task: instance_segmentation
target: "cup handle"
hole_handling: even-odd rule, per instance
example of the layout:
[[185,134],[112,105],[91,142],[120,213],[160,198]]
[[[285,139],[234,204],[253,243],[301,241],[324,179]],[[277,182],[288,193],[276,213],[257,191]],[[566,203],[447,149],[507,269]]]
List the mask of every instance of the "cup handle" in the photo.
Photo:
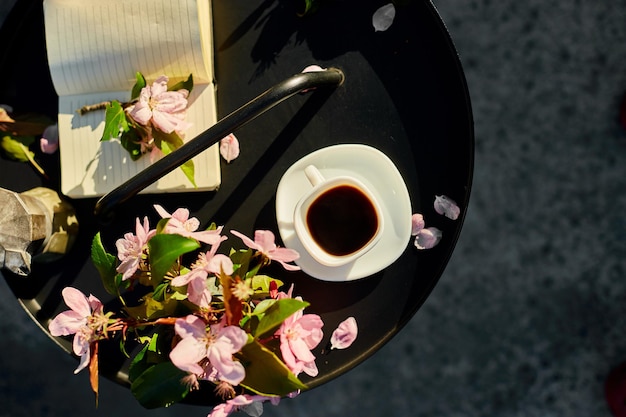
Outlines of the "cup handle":
[[321,183],[325,181],[325,179],[318,169],[313,165],[308,165],[304,170],[304,172],[311,185],[315,187],[316,186]]

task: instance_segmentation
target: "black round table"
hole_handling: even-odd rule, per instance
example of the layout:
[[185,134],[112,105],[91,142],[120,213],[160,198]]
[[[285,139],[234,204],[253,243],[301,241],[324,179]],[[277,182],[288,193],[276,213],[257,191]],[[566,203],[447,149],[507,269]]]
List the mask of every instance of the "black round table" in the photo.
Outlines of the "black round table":
[[[60,260],[46,265],[34,264],[31,276],[24,278],[1,271],[12,291],[44,332],[50,319],[66,308],[59,293],[70,284],[105,301],[110,299],[101,287],[97,272],[89,259],[91,238],[100,230],[105,247],[113,248],[116,239],[134,228],[135,217],[150,216],[153,225],[157,218],[152,205],[158,203],[169,209],[185,206],[206,225],[211,222],[251,235],[255,229],[270,229],[278,236],[275,209],[276,189],[283,173],[296,161],[315,150],[340,143],[362,143],[381,150],[394,162],[408,186],[413,212],[422,213],[429,224],[443,231],[442,241],[434,249],[418,251],[409,240],[404,251],[392,265],[369,277],[347,282],[326,282],[309,277],[303,272],[287,273],[276,267],[269,274],[295,285],[296,292],[312,304],[307,310],[322,316],[326,336],[315,352],[320,373],[316,378],[301,377],[311,389],[336,378],[371,356],[397,333],[420,308],[442,274],[460,234],[470,194],[472,176],[474,137],[470,100],[463,72],[452,41],[433,5],[427,0],[414,0],[398,6],[394,24],[385,32],[374,32],[371,19],[375,10],[384,4],[376,1],[327,1],[312,15],[297,17],[297,2],[284,0],[231,0],[213,2],[216,76],[220,119],[267,89],[312,64],[342,69],[346,79],[341,86],[327,93],[298,95],[271,109],[235,132],[243,148],[240,157],[229,164],[222,162],[222,186],[216,192],[152,195],[141,193],[116,207],[114,223],[103,226],[93,215],[96,199],[73,199],[81,231],[70,253]],[[34,112],[56,117],[57,100],[47,68],[41,1],[19,0],[2,28],[0,56],[0,103],[11,104],[16,112]],[[21,192],[40,185],[59,190],[58,155],[36,155],[50,176],[44,179],[27,164],[0,158],[0,187]],[[321,352],[337,324],[350,315],[359,322],[359,338],[349,349],[325,354]],[[101,352],[101,375],[123,384],[128,384],[125,368],[128,363],[114,344]],[[433,203],[435,196],[443,194],[455,199],[461,208],[461,216],[455,222],[435,213]],[[188,398],[190,402],[208,404],[214,401],[212,392],[198,392]],[[64,349],[71,352],[69,340],[50,337]]]

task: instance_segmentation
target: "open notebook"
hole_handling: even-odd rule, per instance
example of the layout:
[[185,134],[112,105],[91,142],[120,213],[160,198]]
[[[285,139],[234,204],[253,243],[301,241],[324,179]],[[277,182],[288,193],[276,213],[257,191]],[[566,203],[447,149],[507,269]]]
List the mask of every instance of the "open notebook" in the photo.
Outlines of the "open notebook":
[[[73,198],[102,196],[147,167],[150,163],[148,154],[133,162],[117,140],[100,142],[104,126],[104,110],[78,115],[77,110],[83,106],[110,100],[128,101],[137,71],[141,72],[149,85],[162,74],[170,78],[170,85],[193,74],[194,88],[190,95],[186,121],[193,125],[183,133],[187,139],[195,137],[216,122],[215,87],[213,77],[213,48],[210,0],[44,0],[45,29],[48,58],[52,81],[59,98],[59,127],[62,193]],[[143,191],[155,193],[214,190],[221,184],[218,144],[194,157],[196,189],[180,169],[173,171]]]

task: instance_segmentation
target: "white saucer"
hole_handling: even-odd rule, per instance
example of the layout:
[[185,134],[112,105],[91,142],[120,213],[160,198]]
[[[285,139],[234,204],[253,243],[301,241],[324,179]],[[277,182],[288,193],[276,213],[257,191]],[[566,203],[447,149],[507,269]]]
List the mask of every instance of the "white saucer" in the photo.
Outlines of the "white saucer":
[[[383,153],[372,147],[359,144],[340,144],[318,150],[304,157],[292,165],[285,173],[279,183],[276,196],[276,213],[279,232],[285,247],[298,251],[300,258],[295,262],[307,274],[325,281],[350,281],[372,275],[390,265],[402,254],[410,240],[412,211],[409,194],[403,179],[393,162]],[[329,267],[320,264],[308,255],[295,233],[293,222],[294,209],[299,200],[311,187],[303,171],[310,164],[315,165],[326,179],[344,175],[350,175],[362,181],[372,192],[380,202],[384,217],[385,229],[380,241],[366,254],[352,263],[338,267]]]

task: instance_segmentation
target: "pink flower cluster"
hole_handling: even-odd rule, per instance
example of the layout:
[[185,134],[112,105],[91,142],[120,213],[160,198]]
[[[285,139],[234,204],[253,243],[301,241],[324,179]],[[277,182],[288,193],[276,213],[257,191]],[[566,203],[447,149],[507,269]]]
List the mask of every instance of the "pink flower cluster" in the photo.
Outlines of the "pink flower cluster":
[[[158,232],[150,227],[148,218],[136,219],[135,229],[116,241],[118,262],[117,273],[122,274],[122,280],[128,280],[150,272],[150,240],[159,234],[175,234],[194,239],[209,246],[208,250],[200,252],[190,268],[177,267],[181,274],[173,273],[168,277],[169,284],[178,296],[186,292],[186,301],[196,306],[183,316],[159,319],[154,322],[172,324],[176,335],[171,351],[165,353],[173,365],[188,374],[180,382],[195,390],[202,380],[213,382],[219,393],[227,400],[214,408],[209,417],[223,417],[237,410],[258,410],[262,402],[269,401],[276,404],[280,397],[247,394],[237,395],[234,387],[241,385],[246,377],[245,353],[244,347],[250,343],[267,344],[270,340],[275,354],[296,377],[302,372],[313,378],[319,373],[314,352],[324,338],[322,318],[316,314],[305,313],[302,307],[283,320],[274,332],[264,336],[264,340],[256,340],[241,323],[242,314],[234,320],[221,311],[231,309],[246,308],[253,312],[260,301],[249,298],[254,292],[249,283],[239,277],[234,277],[236,266],[230,257],[217,253],[219,246],[228,237],[222,235],[222,226],[211,230],[200,230],[200,222],[190,215],[189,210],[180,208],[171,213],[155,204],[156,212],[168,222],[162,222]],[[73,345],[74,353],[82,358],[76,373],[90,364],[94,344],[118,331],[126,332],[129,327],[147,325],[144,321],[133,319],[112,319],[113,313],[104,313],[102,302],[93,296],[87,297],[75,288],[69,287],[63,290],[63,297],[70,310],[61,313],[48,325],[53,336],[74,336]],[[272,261],[277,262],[292,272],[300,268],[292,264],[299,256],[295,250],[276,246],[274,234],[267,230],[256,230],[252,239],[233,229],[232,234],[240,238],[244,245],[253,250],[252,256],[260,259],[258,268]],[[329,341],[330,349],[345,349],[355,342],[359,329],[353,316],[338,324]],[[278,303],[285,299],[303,300],[300,296],[293,297],[293,284],[287,292],[278,291],[276,281],[272,280],[269,286],[269,298],[260,302]],[[218,288],[225,276],[230,280],[228,299],[225,291]],[[299,391],[295,389],[289,396],[296,396]]]

